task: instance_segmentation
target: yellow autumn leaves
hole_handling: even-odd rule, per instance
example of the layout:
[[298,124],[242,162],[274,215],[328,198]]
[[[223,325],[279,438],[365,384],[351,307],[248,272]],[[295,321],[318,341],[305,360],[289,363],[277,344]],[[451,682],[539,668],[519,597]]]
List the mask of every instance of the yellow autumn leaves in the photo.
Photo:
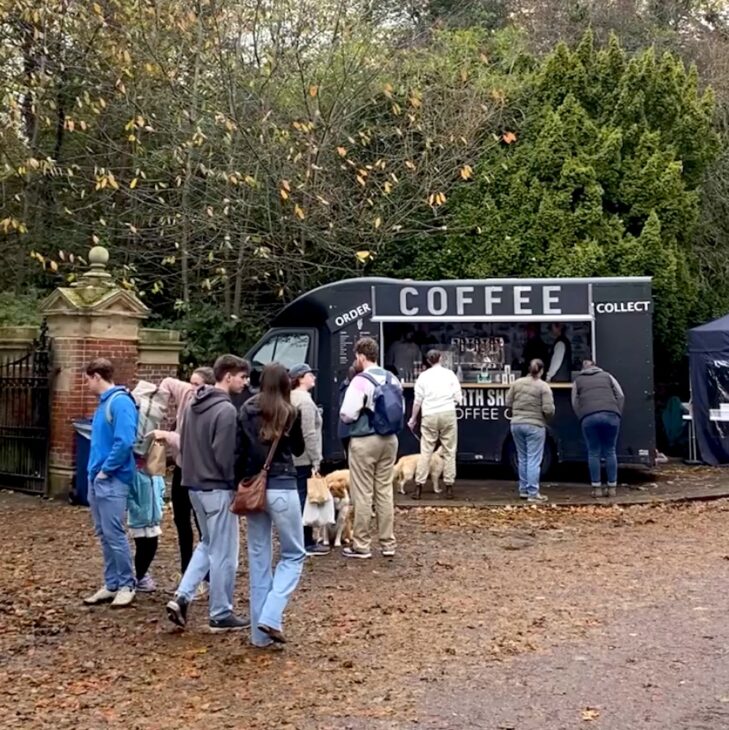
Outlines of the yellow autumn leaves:
[[108,187],[114,190],[119,190],[119,185],[114,175],[111,171],[104,171],[96,176],[95,190],[101,190]]
[[[437,208],[444,205],[447,201],[445,192],[437,191],[430,194],[427,199],[428,205],[432,208]],[[282,201],[290,201],[292,190],[290,181],[285,179],[280,182],[278,192]],[[367,181],[369,174],[368,170],[364,168],[355,168],[355,178],[358,184],[363,188],[367,187]],[[473,166],[465,163],[457,172],[463,181],[472,180],[474,173]],[[298,220],[303,221],[306,217],[306,212],[300,204],[294,202],[293,213]],[[389,196],[394,188],[393,183],[389,180],[385,180],[382,186],[382,192],[384,196]],[[381,215],[377,215],[373,221],[373,226],[376,231],[382,227],[383,220]],[[339,145],[335,150],[342,159],[347,156],[349,150]],[[410,160],[405,160],[405,166],[412,171],[417,170],[417,166]],[[330,202],[320,195],[315,196],[322,205],[329,206]],[[371,199],[367,201],[372,205]]]
[[[280,182],[279,193],[282,201],[289,201],[292,190],[290,180],[285,179]],[[306,217],[305,210],[297,203],[295,203],[293,209],[293,213],[296,218],[303,221]],[[328,205],[329,202],[320,197],[321,203]]]

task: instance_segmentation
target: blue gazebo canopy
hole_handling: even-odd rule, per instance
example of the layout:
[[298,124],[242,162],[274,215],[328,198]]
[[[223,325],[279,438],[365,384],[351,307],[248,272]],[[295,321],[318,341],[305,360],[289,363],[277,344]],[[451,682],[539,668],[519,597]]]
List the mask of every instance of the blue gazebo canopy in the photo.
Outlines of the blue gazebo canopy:
[[722,403],[729,403],[729,314],[720,318],[689,330],[688,335],[688,350],[690,365],[690,377],[692,396],[692,411],[695,433],[700,455],[705,462],[713,465],[729,463],[729,423],[717,421],[712,422],[710,418],[710,409],[718,409]]
[[729,353],[729,314],[720,318],[689,330],[688,337],[688,348],[689,354],[694,353],[722,352],[725,354]]

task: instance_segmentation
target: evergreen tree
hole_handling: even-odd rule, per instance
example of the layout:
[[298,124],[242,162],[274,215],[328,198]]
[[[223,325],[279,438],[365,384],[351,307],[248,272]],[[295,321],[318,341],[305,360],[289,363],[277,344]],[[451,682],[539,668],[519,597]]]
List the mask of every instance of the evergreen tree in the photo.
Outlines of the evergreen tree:
[[655,328],[658,352],[674,362],[682,353],[689,314],[698,294],[690,239],[699,211],[698,187],[705,169],[715,156],[718,142],[712,128],[713,98],[710,90],[700,94],[696,73],[671,54],[657,60],[652,49],[629,59],[614,37],[605,49],[596,50],[589,32],[574,51],[561,44],[545,59],[527,87],[524,118],[518,129],[506,130],[499,144],[485,151],[472,182],[466,182],[450,199],[448,239],[422,246],[414,268],[419,277],[578,276],[653,275],[656,304]]

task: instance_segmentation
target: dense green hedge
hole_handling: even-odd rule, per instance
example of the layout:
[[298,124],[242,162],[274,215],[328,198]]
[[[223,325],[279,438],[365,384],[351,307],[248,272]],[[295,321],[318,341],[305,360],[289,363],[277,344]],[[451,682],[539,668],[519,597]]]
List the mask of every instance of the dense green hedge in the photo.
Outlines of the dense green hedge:
[[674,362],[681,357],[690,316],[700,295],[692,237],[699,213],[699,188],[704,172],[718,152],[718,139],[712,127],[714,104],[711,91],[699,92],[696,69],[686,69],[680,59],[667,53],[658,60],[650,49],[630,59],[614,37],[605,49],[596,50],[589,33],[574,51],[560,44],[525,81],[520,103],[524,117],[504,134],[501,145],[489,149],[478,164],[473,181],[463,182],[451,197],[448,210],[449,235],[419,242],[409,274],[425,278],[457,277],[653,275],[656,304],[655,331],[658,354]]

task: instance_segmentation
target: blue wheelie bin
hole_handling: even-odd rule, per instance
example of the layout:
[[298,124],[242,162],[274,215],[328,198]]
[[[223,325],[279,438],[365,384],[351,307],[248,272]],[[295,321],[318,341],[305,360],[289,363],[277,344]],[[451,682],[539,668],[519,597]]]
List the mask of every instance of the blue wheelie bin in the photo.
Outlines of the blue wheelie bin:
[[91,429],[92,423],[91,419],[86,418],[74,421],[73,425],[75,432],[75,468],[74,483],[72,491],[69,496],[69,500],[72,504],[88,506],[88,482],[87,471],[90,452]]

